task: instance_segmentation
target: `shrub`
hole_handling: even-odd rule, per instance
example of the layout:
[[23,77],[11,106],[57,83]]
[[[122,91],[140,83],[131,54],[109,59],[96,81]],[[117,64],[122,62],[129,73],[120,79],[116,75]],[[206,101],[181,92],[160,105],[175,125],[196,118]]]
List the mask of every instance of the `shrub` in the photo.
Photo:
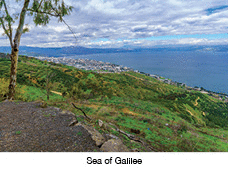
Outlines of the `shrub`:
[[0,99],[1,101],[8,92],[9,80],[2,78],[0,80]]

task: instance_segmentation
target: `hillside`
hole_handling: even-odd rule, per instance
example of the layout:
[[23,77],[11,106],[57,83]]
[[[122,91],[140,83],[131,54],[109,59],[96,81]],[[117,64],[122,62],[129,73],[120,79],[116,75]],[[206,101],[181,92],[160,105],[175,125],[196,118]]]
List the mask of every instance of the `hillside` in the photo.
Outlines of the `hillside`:
[[[227,126],[228,122],[228,104],[215,98],[199,92],[172,85],[169,85],[147,76],[132,72],[101,74],[95,73],[91,71],[85,71],[64,65],[52,63],[46,63],[37,59],[24,56],[20,56],[18,65],[17,92],[16,99],[22,101],[28,102],[35,101],[42,101],[48,105],[53,106],[70,111],[76,115],[82,115],[82,112],[71,105],[73,103],[84,111],[92,120],[80,119],[78,121],[85,121],[93,126],[102,134],[111,134],[121,139],[126,146],[130,149],[136,149],[140,151],[180,151],[184,152],[189,151],[228,151],[228,130]],[[4,58],[0,58],[0,101],[4,101],[7,90],[9,78],[10,63],[9,59]],[[48,86],[52,92],[49,101],[47,101],[46,89],[47,75],[51,77]]]

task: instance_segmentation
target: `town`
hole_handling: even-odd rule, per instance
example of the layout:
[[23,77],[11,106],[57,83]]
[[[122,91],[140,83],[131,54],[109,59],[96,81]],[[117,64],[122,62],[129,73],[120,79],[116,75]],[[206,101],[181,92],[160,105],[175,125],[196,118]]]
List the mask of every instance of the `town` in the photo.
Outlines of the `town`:
[[59,58],[53,57],[45,57],[37,56],[39,57],[34,57],[36,58],[43,61],[45,60],[49,62],[59,63],[75,67],[79,69],[86,70],[90,70],[101,73],[115,73],[127,71],[132,71],[134,70],[128,67],[121,66],[114,64],[106,62],[99,61],[86,59],[75,59],[63,57],[57,57]]
[[79,69],[86,70],[90,70],[99,73],[116,73],[132,71],[152,77],[167,84],[169,84],[179,86],[187,87],[186,84],[182,83],[174,82],[172,80],[164,78],[160,76],[146,73],[135,70],[131,68],[114,64],[107,62],[98,61],[94,60],[84,59],[75,59],[63,57],[57,57],[59,58],[53,57],[49,57],[37,56],[39,57],[34,57],[40,60],[50,62],[63,64],[75,67]]

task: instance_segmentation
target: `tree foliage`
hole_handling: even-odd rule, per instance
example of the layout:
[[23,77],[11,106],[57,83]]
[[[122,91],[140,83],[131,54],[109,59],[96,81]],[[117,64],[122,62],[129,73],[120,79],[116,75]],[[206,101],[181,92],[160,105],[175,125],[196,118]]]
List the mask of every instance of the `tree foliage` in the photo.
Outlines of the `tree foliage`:
[[[4,0],[0,0],[0,26],[4,30],[4,34],[9,38],[11,49],[11,70],[10,75],[9,92],[8,99],[14,99],[16,83],[16,78],[18,58],[18,54],[19,50],[21,35],[29,31],[28,25],[25,25],[25,21],[26,15],[32,16],[34,21],[35,25],[47,25],[52,17],[57,17],[59,22],[64,22],[72,32],[72,31],[63,18],[65,15],[69,15],[73,8],[72,6],[69,6],[64,3],[64,0],[24,0],[23,7],[19,11],[21,12],[13,12],[8,10],[13,6],[17,7],[16,2],[8,1]],[[14,23],[18,23],[17,29],[14,32],[13,27]],[[16,0],[17,4],[21,0]]]
[[[28,26],[29,25],[24,25],[25,16],[28,15],[33,17],[33,20],[36,26],[39,25],[47,25],[52,17],[56,17],[61,22],[65,22],[63,18],[65,16],[70,14],[73,8],[72,6],[69,6],[65,4],[63,0],[32,0],[34,1],[28,0],[24,0],[24,4],[23,7],[19,13],[19,11],[15,13],[10,14],[9,8],[16,4],[14,2],[7,4],[5,0],[0,0],[0,26],[4,31],[4,35],[5,35],[9,38],[11,45],[12,48],[13,46],[13,30],[13,26],[19,18],[19,22],[18,26],[17,31],[20,34],[15,33],[14,39],[21,34],[29,31]],[[20,0],[16,0],[17,4]]]

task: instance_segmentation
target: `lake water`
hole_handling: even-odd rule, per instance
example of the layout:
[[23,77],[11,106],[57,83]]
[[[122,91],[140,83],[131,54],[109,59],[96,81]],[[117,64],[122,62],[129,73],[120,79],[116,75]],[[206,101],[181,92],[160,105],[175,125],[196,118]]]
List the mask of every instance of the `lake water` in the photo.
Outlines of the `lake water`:
[[161,52],[148,52],[120,53],[98,54],[71,56],[71,58],[83,58],[92,59],[100,61],[108,62],[129,67],[147,73],[154,74],[168,78],[178,82],[185,83],[189,86],[193,87],[195,86],[202,87],[208,90],[225,93],[228,94],[228,88],[227,90],[228,80],[228,52],[215,52],[209,51],[205,52],[199,51],[195,52],[189,51],[163,51]]

